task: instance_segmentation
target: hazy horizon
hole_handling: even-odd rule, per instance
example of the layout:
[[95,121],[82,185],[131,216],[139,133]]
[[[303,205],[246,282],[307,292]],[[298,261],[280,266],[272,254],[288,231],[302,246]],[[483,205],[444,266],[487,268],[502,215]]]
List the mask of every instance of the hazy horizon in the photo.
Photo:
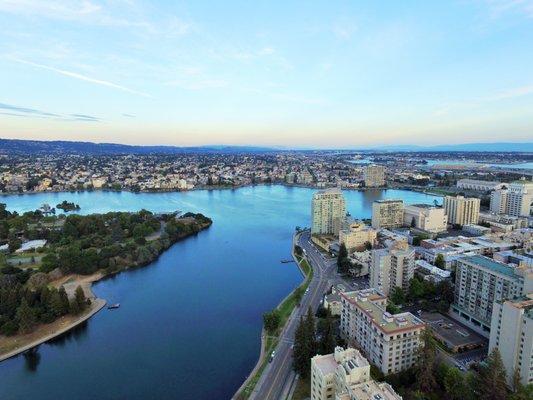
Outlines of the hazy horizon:
[[533,126],[533,55],[526,43],[533,43],[533,4],[529,1],[495,0],[384,3],[370,2],[275,2],[261,3],[204,1],[188,2],[142,1],[0,0],[0,20],[4,33],[0,39],[0,137],[16,139],[84,141],[144,145],[202,146],[212,144],[316,149],[368,148],[389,145],[422,145],[531,141]]

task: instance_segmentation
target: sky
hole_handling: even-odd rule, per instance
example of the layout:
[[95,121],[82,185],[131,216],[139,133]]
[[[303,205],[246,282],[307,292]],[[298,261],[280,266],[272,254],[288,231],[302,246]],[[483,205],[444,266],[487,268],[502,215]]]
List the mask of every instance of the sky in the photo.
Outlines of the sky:
[[256,145],[307,148],[348,148],[403,144],[430,145],[473,142],[533,142],[533,0],[353,1],[277,1],[81,0],[0,0],[0,137],[45,140],[77,140],[134,144],[203,145],[207,144]]

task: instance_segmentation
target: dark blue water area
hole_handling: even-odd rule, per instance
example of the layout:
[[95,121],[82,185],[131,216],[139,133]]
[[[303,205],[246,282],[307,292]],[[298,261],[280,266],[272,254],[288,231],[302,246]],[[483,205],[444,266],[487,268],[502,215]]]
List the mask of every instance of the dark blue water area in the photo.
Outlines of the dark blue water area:
[[[231,190],[201,191],[143,194],[107,192],[53,193],[1,196],[0,203],[6,203],[9,210],[24,211],[34,210],[46,202],[53,206],[63,200],[72,201],[80,205],[82,214],[113,211],[136,211],[142,208],[157,212],[178,210],[201,212],[213,219],[213,225],[208,229],[173,246],[156,261],[148,266],[127,271],[97,283],[93,287],[95,294],[111,303],[122,303],[118,310],[102,310],[82,326],[54,341],[41,345],[35,354],[17,357],[0,363],[0,400],[23,399],[173,399],[188,400],[229,399],[253,367],[258,356],[263,313],[274,307],[303,279],[294,264],[281,264],[280,260],[289,258],[292,235],[296,226],[310,226],[310,202],[314,190],[279,186],[257,186]],[[382,198],[401,198],[407,203],[432,203],[440,198],[415,192],[391,190],[345,191],[348,209],[354,217],[370,218],[372,201]]]

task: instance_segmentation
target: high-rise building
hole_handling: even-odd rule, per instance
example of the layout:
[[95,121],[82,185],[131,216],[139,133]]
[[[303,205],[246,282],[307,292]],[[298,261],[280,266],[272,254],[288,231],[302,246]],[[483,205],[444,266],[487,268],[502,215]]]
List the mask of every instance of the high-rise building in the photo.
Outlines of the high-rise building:
[[510,183],[507,198],[507,214],[514,216],[524,216],[528,217],[530,214],[531,207],[533,203],[533,182],[529,181],[521,180]]
[[515,371],[517,372],[523,385],[533,383],[533,294],[529,294],[529,296],[512,300],[495,302],[493,307],[489,346],[489,351],[497,347],[501,355],[504,366],[506,370],[508,383],[512,386]]
[[357,349],[350,348],[344,349],[340,347],[336,347],[333,354],[321,355],[314,356],[311,360],[311,400],[328,400],[332,399],[339,400],[401,400],[401,397],[395,393],[394,389],[389,384],[374,381],[370,376],[370,365]]
[[371,254],[370,277],[370,287],[378,289],[387,296],[394,287],[399,287],[408,291],[410,280],[414,277],[415,263],[415,250],[409,246],[406,242],[397,241],[389,248],[373,250]]
[[491,213],[500,214],[508,214],[508,188],[501,188],[495,190],[491,192],[490,199],[490,209]]
[[447,217],[444,208],[440,207],[437,207],[425,204],[420,204],[416,205],[406,205],[404,208],[404,226],[410,226],[431,233],[437,233],[446,231],[447,227]]
[[488,337],[490,331],[494,301],[502,301],[524,295],[533,291],[533,270],[527,266],[516,267],[502,263],[481,255],[475,255],[457,259],[456,272],[454,299],[450,312],[480,333]]
[[375,288],[351,292],[341,293],[342,302],[341,323],[341,334],[348,344],[359,348],[370,362],[385,374],[395,373],[411,367],[416,363],[419,349],[422,345],[421,334],[425,328],[425,324],[411,313],[407,312],[392,315],[386,311],[387,300],[386,296]]
[[479,216],[480,203],[480,199],[476,198],[466,198],[462,196],[446,196],[444,199],[443,207],[448,218],[448,224],[468,225],[477,224]]
[[312,234],[328,234],[338,236],[346,217],[346,209],[345,200],[340,189],[330,189],[314,193],[312,201]]
[[389,228],[395,228],[403,226],[404,205],[402,200],[378,200],[373,202],[372,209],[372,226],[374,229]]
[[339,234],[339,242],[341,245],[344,244],[349,252],[352,252],[356,250],[363,250],[368,242],[372,245],[376,239],[377,235],[377,231],[360,221],[351,221],[346,228],[342,229]]
[[380,187],[385,185],[385,170],[384,166],[375,164],[371,164],[364,167],[364,181],[366,187]]

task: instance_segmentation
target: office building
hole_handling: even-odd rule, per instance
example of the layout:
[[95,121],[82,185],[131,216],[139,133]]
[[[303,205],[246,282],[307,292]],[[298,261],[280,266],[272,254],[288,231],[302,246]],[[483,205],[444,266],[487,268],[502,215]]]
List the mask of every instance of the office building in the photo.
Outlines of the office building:
[[378,200],[373,202],[372,209],[372,226],[374,229],[389,228],[395,228],[403,226],[403,214],[404,206],[402,200]]
[[377,235],[377,231],[374,229],[365,225],[362,221],[351,221],[346,228],[341,230],[339,234],[339,244],[344,244],[350,253],[354,251],[364,250],[367,244],[368,243],[373,245],[376,239]]
[[509,385],[512,386],[513,380],[513,373],[517,372],[523,385],[533,383],[533,293],[528,296],[514,300],[501,301],[494,303],[492,317],[489,346],[489,351],[495,348],[499,349],[506,372]]
[[312,201],[312,234],[325,234],[338,236],[346,217],[346,207],[344,197],[340,189],[330,189],[314,193]]
[[414,277],[415,263],[415,250],[409,246],[406,242],[400,241],[395,241],[389,248],[373,250],[371,253],[370,278],[370,287],[376,288],[383,293],[388,296],[391,290],[396,286],[408,291],[410,280]]
[[530,214],[531,206],[533,203],[533,182],[524,180],[521,180],[510,183],[507,198],[507,214],[517,217],[523,216],[528,217]]
[[385,169],[383,165],[372,164],[364,167],[364,181],[366,187],[380,187],[385,185]]
[[336,347],[333,354],[322,355],[318,355],[312,358],[311,363],[311,400],[328,400],[332,399],[339,400],[401,400],[401,397],[397,395],[390,385],[386,383],[378,383],[371,379],[370,374],[370,365],[357,349],[350,348],[344,349],[340,347]]
[[451,224],[464,225],[477,224],[479,215],[480,203],[480,199],[476,198],[466,198],[462,196],[445,196],[443,207],[448,218],[448,223]]
[[527,266],[517,267],[511,266],[480,255],[475,255],[459,258],[456,262],[456,275],[454,295],[454,302],[449,313],[459,318],[475,330],[487,337],[489,336],[494,302],[512,299],[533,291],[533,270]]
[[395,314],[391,314],[386,311],[387,299],[385,295],[375,288],[357,291],[342,293],[341,334],[348,344],[359,348],[370,362],[385,374],[395,373],[407,369],[416,363],[418,351],[422,344],[421,335],[426,325],[419,319],[409,312]]
[[446,231],[447,227],[447,217],[444,208],[423,204],[419,204],[417,205],[406,205],[404,208],[404,225],[413,227],[426,232],[433,233],[438,233]]
[[504,183],[493,181],[487,181],[468,179],[461,179],[457,181],[456,187],[459,189],[470,190],[484,192],[488,192],[492,190],[496,190],[499,189],[505,185]]

